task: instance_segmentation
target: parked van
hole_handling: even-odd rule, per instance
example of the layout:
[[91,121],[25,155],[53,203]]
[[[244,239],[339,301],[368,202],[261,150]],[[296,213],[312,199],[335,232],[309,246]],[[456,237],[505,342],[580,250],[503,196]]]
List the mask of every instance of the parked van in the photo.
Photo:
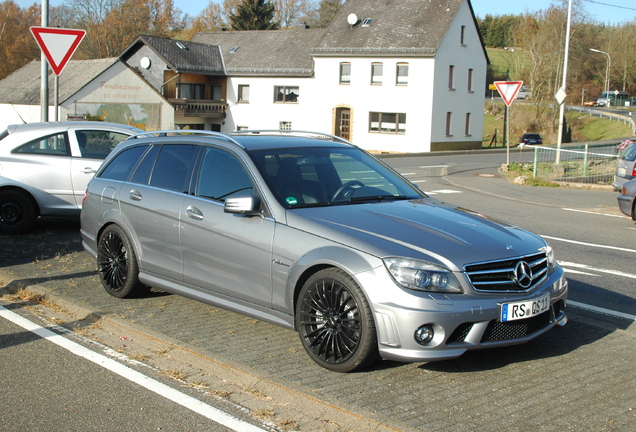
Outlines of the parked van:
[[597,106],[606,106],[610,107],[625,106],[625,102],[629,102],[630,98],[627,91],[619,91],[615,90],[613,91],[606,91],[602,92],[601,96],[597,100]]

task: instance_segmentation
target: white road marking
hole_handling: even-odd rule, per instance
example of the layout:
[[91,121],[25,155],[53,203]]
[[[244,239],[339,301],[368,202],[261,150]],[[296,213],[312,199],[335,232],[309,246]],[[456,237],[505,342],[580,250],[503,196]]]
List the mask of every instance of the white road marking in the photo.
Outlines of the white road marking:
[[631,320],[636,322],[636,316],[616,311],[582,303],[576,302],[568,299],[567,304],[575,307],[583,309],[588,310],[607,315]]
[[541,235],[543,238],[552,240],[565,242],[575,244],[591,247],[595,247],[599,248],[610,249],[618,251],[629,252],[636,253],[636,249],[632,249],[616,247],[612,246],[602,245],[595,244],[566,239],[551,236]]
[[563,208],[563,210],[568,211],[583,213],[589,214],[600,215],[605,216],[619,218],[623,218],[627,216],[616,215],[614,214],[609,214],[597,212],[589,211],[584,210],[567,208]]
[[578,269],[582,269],[588,271],[592,271],[602,273],[611,274],[616,276],[629,278],[636,279],[636,274],[628,273],[616,270],[606,269],[596,267],[582,264],[567,262],[558,261],[561,266],[565,268],[566,267],[573,267]]
[[439,194],[452,194],[461,193],[461,191],[451,190],[436,190],[434,191],[426,191],[426,193],[430,195]]
[[262,432],[266,430],[243,421],[207,404],[155,380],[120,363],[104,355],[97,353],[50,330],[32,322],[19,315],[0,306],[0,316],[17,325],[65,349],[78,356],[82,357],[143,387],[182,406],[230,429],[243,432]]

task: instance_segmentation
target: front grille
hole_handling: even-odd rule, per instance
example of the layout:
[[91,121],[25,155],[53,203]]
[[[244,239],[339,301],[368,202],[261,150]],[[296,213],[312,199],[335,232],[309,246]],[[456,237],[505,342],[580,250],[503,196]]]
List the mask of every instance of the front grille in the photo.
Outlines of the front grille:
[[542,314],[526,319],[509,322],[500,322],[496,320],[491,321],[483,335],[481,342],[485,342],[511,340],[522,338],[527,336],[549,325],[552,311],[548,310]]
[[[522,292],[532,290],[546,279],[548,274],[548,262],[546,254],[542,252],[532,255],[520,257],[499,261],[495,261],[473,264],[466,266],[465,270],[475,290],[482,292]],[[516,269],[525,262],[531,270],[531,281],[525,285],[519,282],[518,278],[515,274]]]

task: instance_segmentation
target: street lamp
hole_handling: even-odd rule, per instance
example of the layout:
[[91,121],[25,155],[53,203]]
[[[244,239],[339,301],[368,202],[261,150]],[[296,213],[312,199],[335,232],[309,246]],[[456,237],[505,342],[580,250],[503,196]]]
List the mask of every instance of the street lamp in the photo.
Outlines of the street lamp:
[[610,101],[609,97],[610,83],[610,76],[609,74],[611,66],[611,59],[610,55],[606,52],[596,49],[589,48],[590,51],[603,54],[607,56],[606,78],[605,80],[606,84],[606,96],[608,100],[608,106]]

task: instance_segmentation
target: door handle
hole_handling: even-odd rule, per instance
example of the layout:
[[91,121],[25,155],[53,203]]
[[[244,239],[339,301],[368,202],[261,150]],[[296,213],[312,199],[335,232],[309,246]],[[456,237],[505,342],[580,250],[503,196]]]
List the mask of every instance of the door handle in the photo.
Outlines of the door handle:
[[203,213],[197,208],[193,206],[188,206],[186,210],[186,212],[187,216],[195,220],[199,220],[199,221],[204,219]]
[[129,192],[129,198],[135,201],[141,201],[142,197],[142,194],[137,190],[134,189]]

